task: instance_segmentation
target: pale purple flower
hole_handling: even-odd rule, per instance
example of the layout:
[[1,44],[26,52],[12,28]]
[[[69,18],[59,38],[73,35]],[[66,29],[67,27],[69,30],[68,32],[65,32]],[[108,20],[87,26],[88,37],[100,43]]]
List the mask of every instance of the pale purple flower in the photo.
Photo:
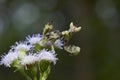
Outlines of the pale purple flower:
[[8,54],[2,56],[2,58],[0,62],[1,66],[2,64],[5,65],[6,67],[10,67],[10,66],[14,61],[18,59],[18,54],[19,53],[10,51],[9,53],[8,51]]
[[39,43],[42,38],[40,34],[33,34],[31,38],[31,36],[26,37],[27,41],[31,44],[39,44]]
[[54,43],[55,47],[59,48],[60,49],[64,49],[62,48],[63,46],[63,42],[59,39],[57,39]]
[[13,50],[17,51],[21,51],[21,50],[25,51],[29,51],[32,47],[32,45],[28,45],[27,42],[15,42],[17,43],[13,46],[12,47]]
[[58,58],[56,58],[56,55],[54,51],[47,51],[44,49],[38,53],[38,57],[39,61],[44,60],[51,62],[54,62],[52,63],[56,64],[56,60],[57,62]]
[[38,57],[37,56],[33,54],[28,54],[30,55],[26,55],[23,59],[22,58],[21,65],[24,65],[22,66],[33,64],[38,61]]

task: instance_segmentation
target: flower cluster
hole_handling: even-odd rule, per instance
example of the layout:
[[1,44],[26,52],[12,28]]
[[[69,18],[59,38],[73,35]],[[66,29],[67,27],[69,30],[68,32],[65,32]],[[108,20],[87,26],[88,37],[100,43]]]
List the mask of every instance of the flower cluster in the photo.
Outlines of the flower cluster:
[[[16,42],[15,45],[11,46],[11,48],[8,52],[8,54],[3,55],[1,61],[0,60],[0,65],[5,65],[7,67],[15,67],[19,70],[21,69],[25,69],[25,70],[33,68],[34,69],[33,73],[37,74],[38,72],[39,70],[40,71],[44,78],[45,79],[46,79],[48,74],[49,74],[50,66],[51,63],[56,64],[56,62],[58,59],[56,56],[56,48],[61,49],[63,49],[72,54],[78,54],[80,52],[80,48],[76,46],[72,45],[74,46],[69,45],[68,43],[73,33],[80,31],[81,27],[77,27],[73,25],[73,23],[70,24],[70,29],[65,31],[61,32],[57,30],[56,31],[52,31],[52,25],[49,24],[45,25],[45,27],[42,35],[38,34],[34,34],[31,36],[27,36],[25,40],[20,42]],[[38,71],[36,71],[37,69]],[[37,78],[39,78],[38,76]]]
[[[14,46],[12,46],[9,52],[7,52],[9,53],[3,56],[1,61],[0,64],[3,64],[7,67],[12,67],[10,66],[16,67],[16,65],[18,65],[24,66],[31,65],[37,63],[38,63],[43,60],[50,61],[48,62],[53,62],[55,65],[56,61],[57,60],[58,60],[56,57],[55,51],[49,50],[43,48],[42,50],[38,48],[40,50],[36,52],[35,50],[34,50],[36,46],[42,47],[40,45],[40,43],[42,39],[43,38],[39,35],[41,34],[33,34],[32,37],[28,36],[24,42],[16,42]],[[57,44],[55,40],[55,45],[60,47],[60,48],[62,47],[62,43],[57,42],[59,43]],[[18,61],[17,64],[14,63],[17,61]]]

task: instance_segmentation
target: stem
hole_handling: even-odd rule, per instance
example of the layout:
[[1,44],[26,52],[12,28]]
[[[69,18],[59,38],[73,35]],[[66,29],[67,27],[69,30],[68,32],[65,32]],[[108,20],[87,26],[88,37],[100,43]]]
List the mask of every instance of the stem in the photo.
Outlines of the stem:
[[24,69],[25,72],[28,77],[30,77],[30,79],[28,80],[37,80],[37,76],[36,76],[33,68],[34,68],[33,66],[30,70],[30,67],[27,71],[27,69]]
[[50,65],[48,65],[47,69],[43,72],[40,73],[40,79],[38,80],[46,80],[50,72]]
[[18,71],[22,74],[23,74],[24,77],[28,80],[30,80],[30,77],[25,73],[24,69],[22,69]]
[[38,80],[42,80],[43,75],[41,73],[40,75],[40,79]]
[[37,80],[37,79],[36,75],[33,80]]
[[40,73],[39,64],[37,64],[37,72],[36,77],[37,75],[37,80],[39,80],[40,76]]
[[38,80],[46,80],[43,75],[44,73],[40,75],[40,79]]
[[55,51],[54,46],[52,44],[51,47],[52,51]]

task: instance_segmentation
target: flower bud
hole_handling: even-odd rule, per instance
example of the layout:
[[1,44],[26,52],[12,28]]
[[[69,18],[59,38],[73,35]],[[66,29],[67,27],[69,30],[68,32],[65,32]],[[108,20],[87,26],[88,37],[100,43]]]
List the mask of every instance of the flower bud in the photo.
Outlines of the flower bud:
[[50,31],[51,29],[52,31],[53,26],[49,24],[46,24],[44,29],[43,34],[44,35]]
[[74,55],[78,55],[80,51],[80,47],[76,46],[72,45],[74,46],[68,45],[70,46],[65,46],[64,49],[68,52]]
[[69,32],[79,32],[81,29],[81,27],[77,27],[72,23],[74,22],[71,22]]

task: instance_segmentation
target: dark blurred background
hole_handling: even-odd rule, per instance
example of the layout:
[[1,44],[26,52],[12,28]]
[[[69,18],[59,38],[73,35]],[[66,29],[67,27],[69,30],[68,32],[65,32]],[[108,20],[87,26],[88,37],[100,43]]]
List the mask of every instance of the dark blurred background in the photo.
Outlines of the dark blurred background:
[[[34,34],[37,33],[41,33],[43,28],[46,23],[51,22],[55,26],[54,29],[64,30],[69,28],[69,25],[71,21],[77,26],[82,26],[82,30],[74,36],[72,40],[71,41],[72,44],[75,44],[81,47],[81,51],[79,55],[77,56],[72,56],[68,53],[62,50],[57,51],[59,59],[59,60],[56,65],[52,67],[52,69],[51,73],[48,78],[48,80],[120,80],[120,26],[120,0],[0,0],[0,55],[7,52],[10,48],[10,46],[14,44],[17,41],[23,40],[28,35]],[[5,66],[0,66],[0,80],[25,80],[24,76],[23,76],[18,72],[14,72],[13,73],[14,69],[3,67]]]

